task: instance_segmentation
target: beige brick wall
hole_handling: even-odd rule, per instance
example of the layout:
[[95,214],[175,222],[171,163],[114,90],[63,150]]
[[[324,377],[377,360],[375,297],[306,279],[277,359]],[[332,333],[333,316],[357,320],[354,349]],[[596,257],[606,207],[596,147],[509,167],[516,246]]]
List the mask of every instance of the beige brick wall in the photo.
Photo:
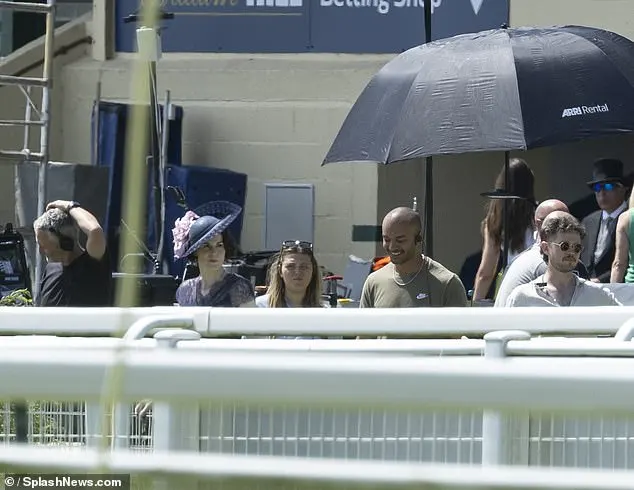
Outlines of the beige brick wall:
[[563,25],[569,24],[590,26],[609,30],[634,40],[634,3],[630,0],[511,0],[510,23],[512,27],[532,25],[536,26]]
[[[175,103],[184,107],[183,163],[187,164],[215,166],[249,174],[242,247],[246,249],[260,249],[263,245],[264,183],[311,183],[315,185],[315,244],[320,261],[331,270],[343,272],[348,253],[370,258],[374,253],[374,243],[351,243],[352,224],[376,224],[377,167],[373,165],[329,165],[321,168],[321,162],[354,100],[372,74],[388,59],[381,56],[338,56],[292,55],[288,56],[196,55],[166,55],[158,64],[159,94],[162,98],[168,88]],[[121,56],[114,60],[102,63],[86,58],[67,66],[62,77],[65,92],[74,94],[66,100],[61,122],[64,129],[64,159],[75,162],[90,162],[90,112],[98,81],[101,76],[103,100],[127,101],[129,90],[130,56]]]

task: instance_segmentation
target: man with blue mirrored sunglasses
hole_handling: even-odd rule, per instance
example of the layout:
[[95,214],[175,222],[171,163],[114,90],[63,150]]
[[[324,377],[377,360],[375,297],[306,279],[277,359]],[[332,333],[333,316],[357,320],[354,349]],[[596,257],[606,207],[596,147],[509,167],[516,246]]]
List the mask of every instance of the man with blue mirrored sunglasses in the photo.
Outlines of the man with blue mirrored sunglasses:
[[629,179],[623,175],[623,163],[617,159],[600,159],[594,163],[592,180],[587,184],[594,193],[600,209],[587,216],[582,222],[587,232],[584,240],[582,253],[580,259],[588,270],[591,280],[605,283],[609,282],[612,263],[614,259],[616,226],[618,217],[627,208],[626,199],[627,191],[631,184]]

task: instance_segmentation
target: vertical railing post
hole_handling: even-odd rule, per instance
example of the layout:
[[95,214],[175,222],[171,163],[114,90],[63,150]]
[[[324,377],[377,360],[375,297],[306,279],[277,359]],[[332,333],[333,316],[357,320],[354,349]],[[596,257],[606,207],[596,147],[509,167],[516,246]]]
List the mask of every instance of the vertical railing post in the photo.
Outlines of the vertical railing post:
[[16,442],[23,443],[28,443],[29,423],[29,410],[27,402],[20,401],[13,404],[13,412],[15,419]]
[[[153,431],[153,443],[154,451],[173,451],[180,450],[199,451],[199,436],[200,410],[198,405],[189,405],[185,408],[181,405],[174,405],[169,402],[157,401],[152,405]],[[201,335],[194,330],[174,329],[168,329],[157,332],[154,336],[160,348],[169,349],[176,348],[179,341],[193,341],[200,340]]]
[[623,325],[619,328],[614,337],[615,340],[620,341],[632,341],[634,338],[634,318],[632,318],[623,323]]
[[[179,328],[187,329],[194,328],[194,320],[190,316],[181,314],[179,315],[149,315],[141,318],[133,323],[128,329],[123,337],[123,341],[132,345],[136,341],[142,339],[152,331],[159,329],[167,329],[167,331],[172,331]],[[115,404],[113,416],[113,449],[120,449],[128,448],[130,444],[130,419],[132,412],[132,405],[120,402]],[[189,330],[176,330],[186,337]],[[194,331],[195,336],[196,333],[200,339],[200,334]],[[176,340],[185,340],[186,338]]]
[[113,426],[112,435],[112,445],[113,449],[128,449],[130,442],[130,418],[132,411],[132,406],[127,403],[119,403],[114,404],[114,412],[112,415],[112,422]]
[[[483,414],[482,437],[482,465],[507,465],[520,462],[528,457],[528,417],[511,417],[497,410],[485,410]],[[512,340],[530,340],[530,334],[523,331],[498,331],[489,333],[484,336],[485,344],[484,358],[497,360],[506,358],[506,347],[508,342]],[[518,443],[524,445],[526,449],[517,447]]]
[[[153,451],[168,454],[178,451],[193,451],[198,452],[200,448],[200,405],[189,405],[185,407],[181,404],[175,405],[171,402],[155,401],[152,406],[153,431],[152,429]],[[201,335],[194,330],[174,329],[168,329],[157,332],[154,336],[160,349],[176,349],[179,341],[200,341]],[[168,477],[155,480],[153,488],[157,490],[167,490],[175,487],[176,482]],[[198,488],[196,479],[178,480],[178,490],[194,490]]]
[[89,448],[97,448],[99,444],[99,441],[103,434],[103,426],[102,428],[103,414],[102,408],[99,403],[91,402],[85,402],[85,409],[84,417],[85,425],[85,436],[86,446]]

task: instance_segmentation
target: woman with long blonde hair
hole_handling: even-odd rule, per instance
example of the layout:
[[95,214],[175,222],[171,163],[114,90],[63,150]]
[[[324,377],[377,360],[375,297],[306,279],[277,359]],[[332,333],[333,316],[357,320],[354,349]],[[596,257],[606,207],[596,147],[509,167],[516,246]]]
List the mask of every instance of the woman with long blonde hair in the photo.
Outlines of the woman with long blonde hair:
[[290,240],[283,243],[280,251],[274,259],[269,270],[269,286],[266,294],[257,298],[255,303],[259,307],[279,308],[290,307],[324,307],[321,288],[322,281],[318,264],[314,256],[312,243],[295,240]]

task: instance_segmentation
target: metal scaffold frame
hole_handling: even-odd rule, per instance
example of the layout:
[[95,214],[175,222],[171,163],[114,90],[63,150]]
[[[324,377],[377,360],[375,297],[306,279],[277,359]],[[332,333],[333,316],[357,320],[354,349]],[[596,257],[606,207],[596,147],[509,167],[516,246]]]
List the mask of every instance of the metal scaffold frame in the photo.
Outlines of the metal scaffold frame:
[[[35,3],[0,0],[0,9],[46,14],[46,24],[42,78],[5,75],[0,75],[0,86],[17,85],[26,97],[25,120],[0,120],[0,127],[15,126],[24,126],[24,141],[22,150],[0,150],[0,158],[16,160],[20,163],[31,162],[39,164],[38,175],[38,184],[37,215],[44,213],[46,204],[47,170],[49,159],[51,89],[53,80],[54,36],[55,24],[56,0],[47,0],[41,3]],[[39,293],[39,280],[42,275],[42,257],[36,246],[35,261],[35,273],[32,277],[33,291],[33,298],[37,297]],[[40,127],[40,140],[39,151],[34,152],[29,149],[30,133],[30,127]],[[41,109],[38,109],[32,97],[32,91],[33,87],[42,89]],[[35,113],[37,118],[32,121],[31,116]]]

